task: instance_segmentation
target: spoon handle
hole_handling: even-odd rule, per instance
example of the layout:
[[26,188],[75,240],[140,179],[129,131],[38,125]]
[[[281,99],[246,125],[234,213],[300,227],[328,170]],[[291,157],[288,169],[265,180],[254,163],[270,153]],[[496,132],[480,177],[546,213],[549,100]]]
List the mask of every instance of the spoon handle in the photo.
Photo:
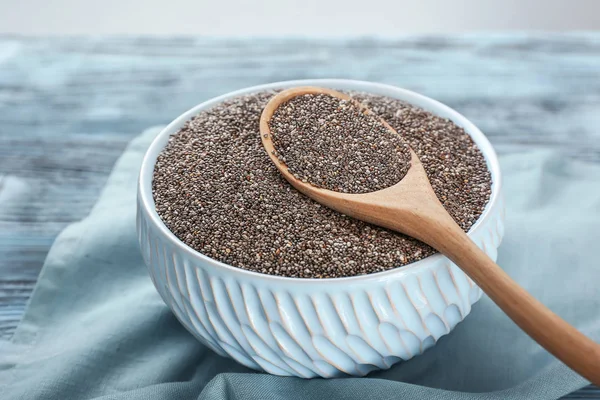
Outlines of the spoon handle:
[[480,249],[449,216],[447,218],[428,221],[428,228],[420,231],[428,233],[421,239],[448,257],[456,264],[526,333],[548,351],[572,369],[596,385],[600,385],[600,345],[584,335],[537,300],[518,284]]

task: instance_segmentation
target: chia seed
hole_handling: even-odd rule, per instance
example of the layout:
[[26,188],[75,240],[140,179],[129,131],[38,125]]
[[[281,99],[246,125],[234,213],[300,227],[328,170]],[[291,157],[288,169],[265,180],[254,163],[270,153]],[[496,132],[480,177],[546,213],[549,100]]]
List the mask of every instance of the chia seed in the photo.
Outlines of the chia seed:
[[343,193],[365,193],[377,191],[395,185],[404,177],[410,167],[410,154],[408,146],[399,135],[393,132],[374,114],[365,114],[359,103],[340,99],[326,94],[306,94],[295,97],[280,105],[274,113],[269,123],[273,143],[279,159],[285,163],[291,173],[298,179],[316,186]]
[[[259,121],[263,108],[275,93],[261,92],[228,100],[196,116],[174,135],[157,159],[153,179],[153,194],[157,212],[167,227],[181,240],[194,249],[212,258],[236,267],[267,274],[305,278],[331,278],[366,274],[388,270],[418,261],[435,253],[432,248],[412,238],[350,218],[320,205],[291,187],[281,175],[264,150],[259,134]],[[491,193],[491,178],[483,156],[468,134],[450,121],[395,99],[362,93],[352,93],[353,97],[391,125],[419,156],[437,196],[448,211],[466,232],[482,213]]]

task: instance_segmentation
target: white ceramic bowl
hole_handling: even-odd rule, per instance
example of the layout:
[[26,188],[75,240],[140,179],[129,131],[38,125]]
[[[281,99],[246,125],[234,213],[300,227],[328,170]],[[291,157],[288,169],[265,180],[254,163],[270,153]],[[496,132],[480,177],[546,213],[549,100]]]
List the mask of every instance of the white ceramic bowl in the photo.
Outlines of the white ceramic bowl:
[[434,345],[439,338],[448,333],[469,314],[471,307],[481,296],[481,290],[457,267],[444,256],[437,254],[404,267],[364,276],[321,280],[279,277],[252,272],[227,265],[191,249],[168,230],[155,211],[151,185],[156,158],[173,134],[191,117],[229,98],[253,92],[304,85],[313,85],[368,92],[400,99],[452,120],[470,134],[485,156],[493,181],[491,198],[483,214],[468,234],[494,260],[503,234],[503,207],[500,170],[495,152],[481,131],[463,116],[443,104],[413,92],[382,84],[345,80],[305,80],[276,83],[239,90],[202,103],[177,118],[158,135],[146,153],[141,170],[138,193],[137,228],[143,256],[157,290],[182,324],[202,342],[219,354],[230,357],[251,368],[275,374],[305,377],[334,377],[346,374],[361,376],[375,369],[386,369],[398,361],[410,359]]

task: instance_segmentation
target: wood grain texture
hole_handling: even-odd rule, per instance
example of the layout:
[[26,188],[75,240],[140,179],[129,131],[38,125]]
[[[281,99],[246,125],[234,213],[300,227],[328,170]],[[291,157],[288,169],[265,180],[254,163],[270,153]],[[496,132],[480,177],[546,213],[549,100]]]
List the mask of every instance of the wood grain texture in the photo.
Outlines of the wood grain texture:
[[[448,104],[473,121],[487,135],[500,153],[542,147],[557,148],[566,155],[600,163],[600,34],[573,34],[565,35],[509,35],[421,36],[386,40],[364,39],[340,40],[279,39],[265,40],[133,37],[36,39],[6,36],[0,38],[0,338],[9,339],[22,314],[46,254],[58,232],[68,224],[84,217],[93,205],[114,163],[129,140],[148,126],[165,123],[203,100],[239,88],[280,80],[310,78],[348,78],[377,81],[415,90]],[[600,392],[591,386],[571,396],[600,398]]]

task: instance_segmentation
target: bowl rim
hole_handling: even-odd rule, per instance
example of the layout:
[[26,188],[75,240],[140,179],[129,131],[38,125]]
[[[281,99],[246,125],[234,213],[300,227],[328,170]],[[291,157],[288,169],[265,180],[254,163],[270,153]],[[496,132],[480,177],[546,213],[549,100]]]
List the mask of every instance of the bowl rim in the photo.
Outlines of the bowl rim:
[[438,101],[418,93],[391,85],[365,81],[342,79],[303,79],[277,82],[253,86],[237,90],[212,98],[193,107],[176,118],[159,132],[152,141],[144,155],[138,180],[138,198],[137,207],[142,206],[148,221],[168,242],[179,250],[196,259],[217,269],[248,278],[274,283],[285,284],[295,283],[302,284],[347,284],[386,280],[392,276],[410,274],[434,265],[435,261],[445,257],[439,252],[423,259],[403,266],[369,274],[345,277],[329,278],[299,278],[265,274],[233,266],[214,259],[192,248],[175,236],[164,223],[156,211],[151,186],[156,159],[168,142],[170,137],[178,131],[184,124],[201,111],[212,107],[230,98],[252,93],[298,86],[312,85],[360,91],[388,96],[422,108],[434,114],[451,120],[466,131],[478,146],[485,159],[492,178],[491,196],[483,212],[468,232],[469,237],[478,232],[493,213],[493,209],[500,204],[502,181],[500,167],[496,153],[486,136],[468,119],[453,109]]

